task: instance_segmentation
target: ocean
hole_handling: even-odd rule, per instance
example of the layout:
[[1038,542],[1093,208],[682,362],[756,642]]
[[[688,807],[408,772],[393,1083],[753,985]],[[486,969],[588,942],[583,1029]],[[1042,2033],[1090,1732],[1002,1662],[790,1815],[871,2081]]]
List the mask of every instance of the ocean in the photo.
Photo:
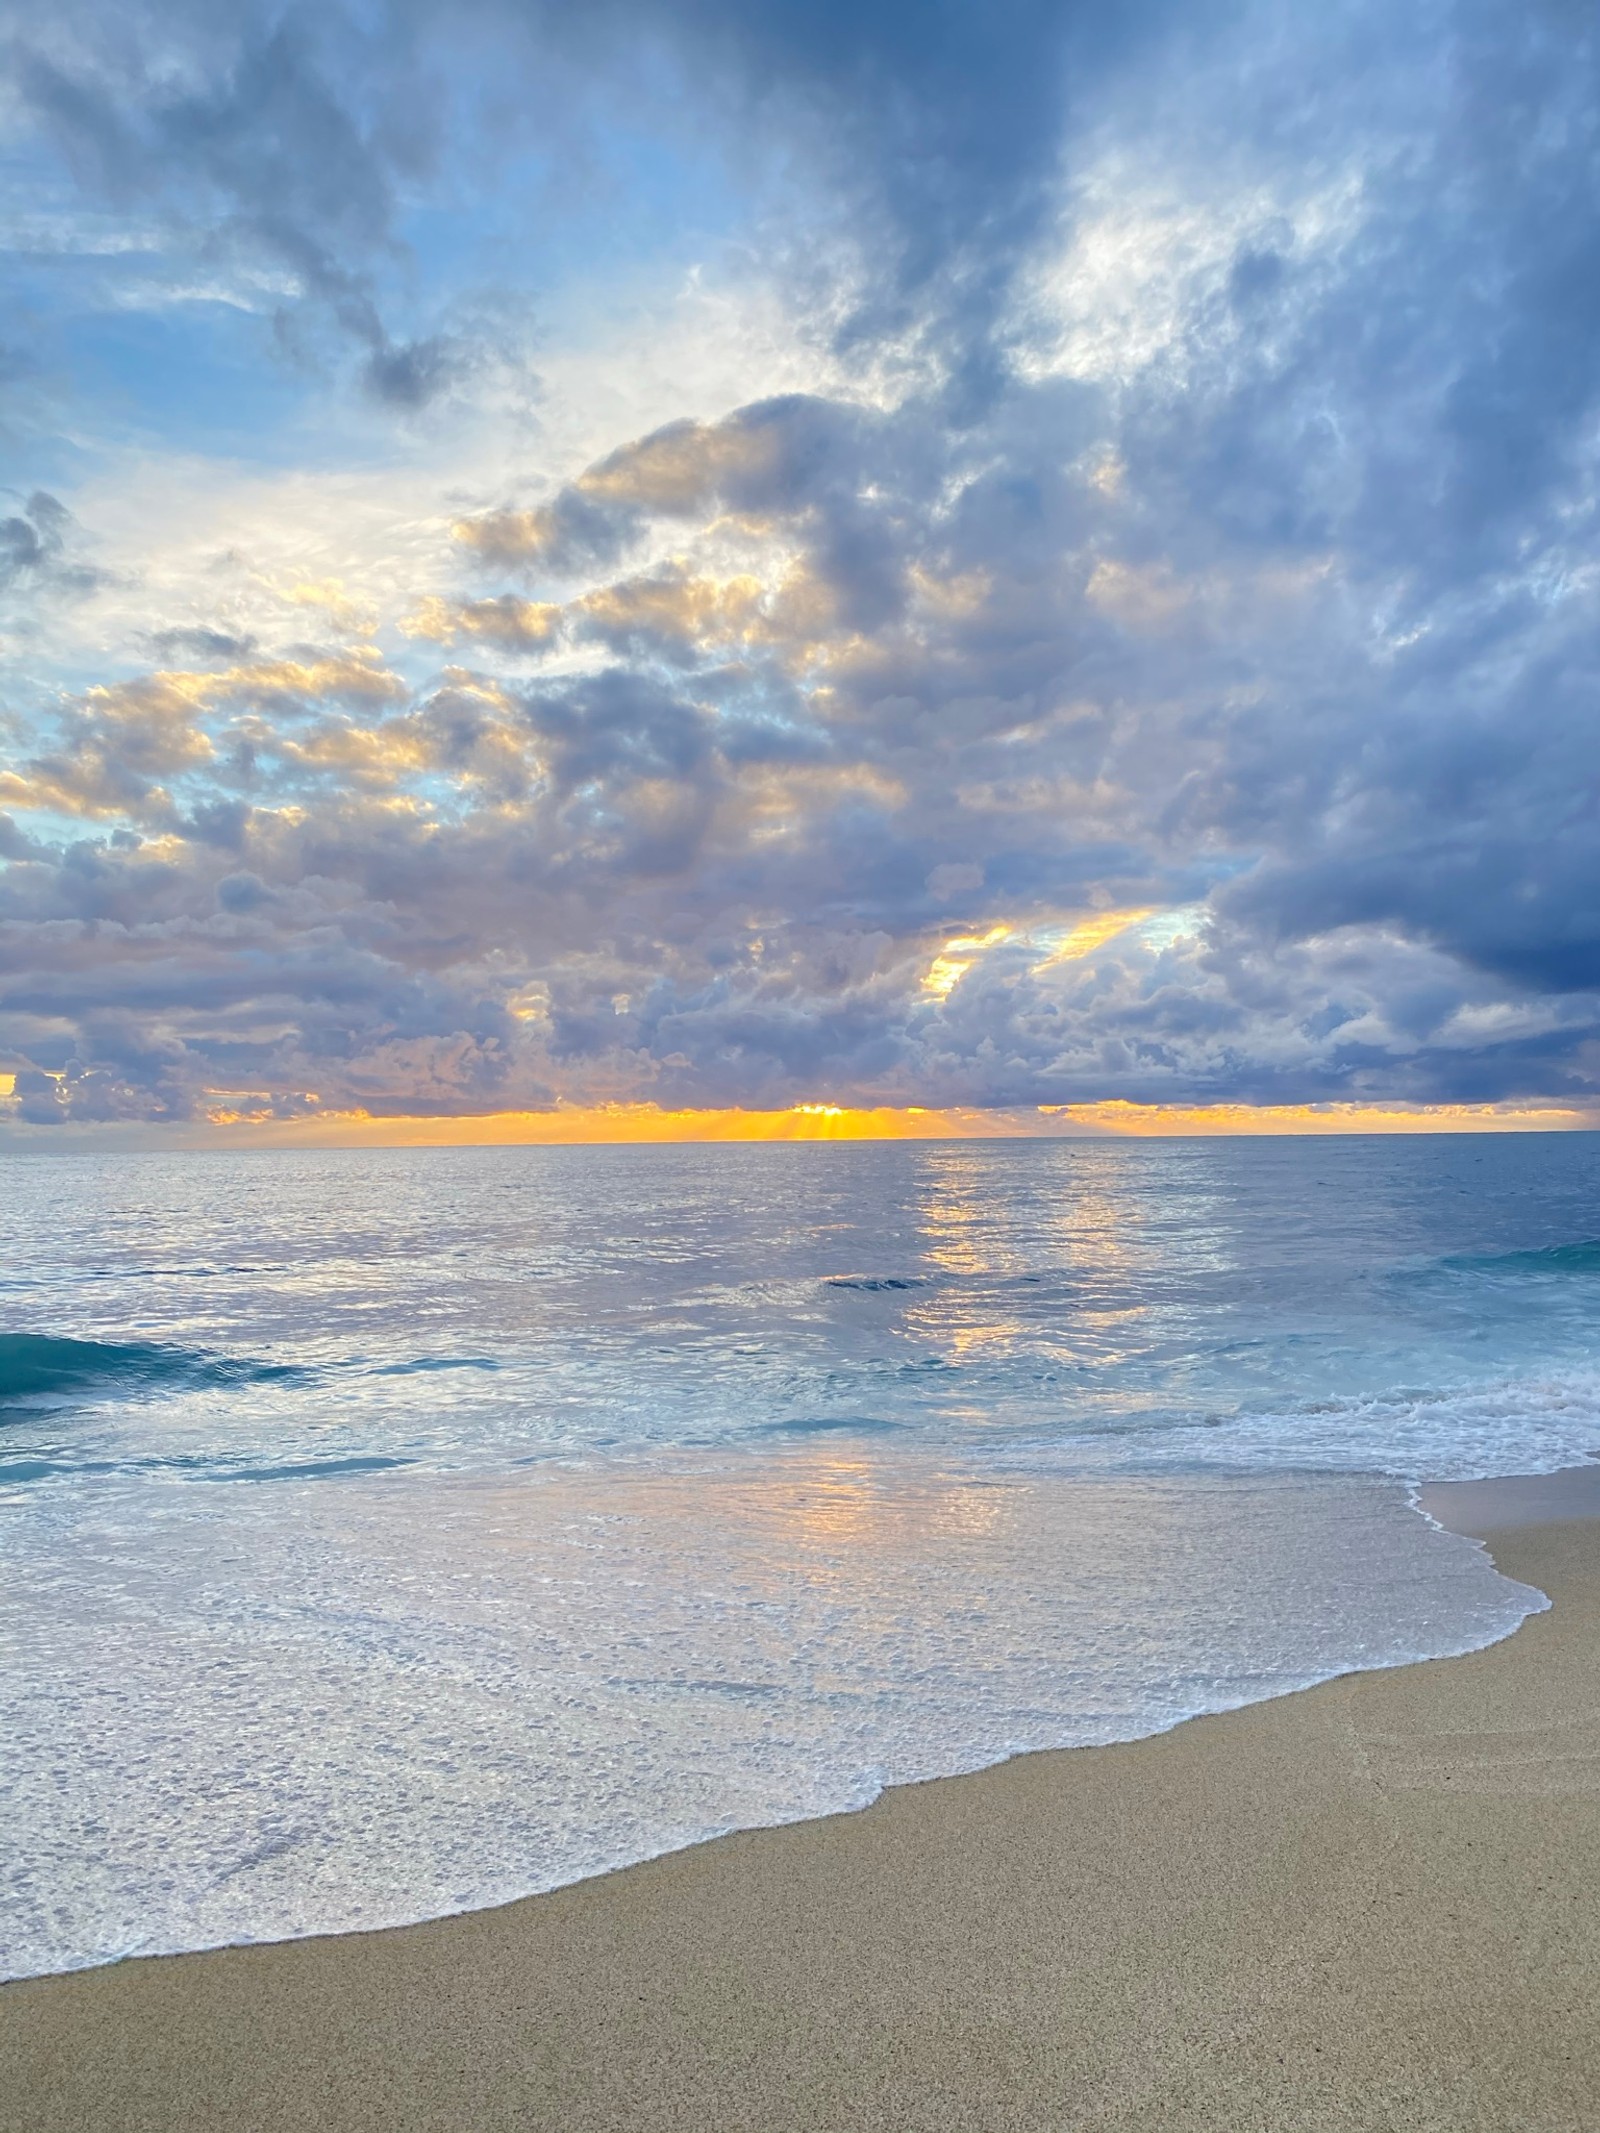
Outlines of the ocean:
[[1481,1647],[1545,1604],[1415,1507],[1419,1481],[1554,1469],[1600,1451],[1600,1135],[29,1155],[0,1157],[0,1975],[37,1974],[142,1953],[375,1926],[496,1903],[717,1834],[865,1805],[886,1785],[977,1768],[1023,1750],[1128,1739],[1349,1670]]

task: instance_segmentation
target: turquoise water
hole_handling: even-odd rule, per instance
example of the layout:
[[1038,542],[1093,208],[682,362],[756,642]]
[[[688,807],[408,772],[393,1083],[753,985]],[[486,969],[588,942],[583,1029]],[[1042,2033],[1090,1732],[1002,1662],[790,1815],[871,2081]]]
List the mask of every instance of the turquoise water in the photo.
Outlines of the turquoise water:
[[0,1768],[11,1840],[0,1902],[0,1969],[19,1974],[156,1949],[380,1923],[500,1900],[723,1830],[860,1804],[887,1782],[977,1766],[1020,1748],[1126,1738],[1344,1669],[1482,1644],[1540,1603],[1411,1509],[1407,1485],[1428,1478],[1550,1469],[1600,1450],[1600,1138],[1442,1139],[0,1157]]

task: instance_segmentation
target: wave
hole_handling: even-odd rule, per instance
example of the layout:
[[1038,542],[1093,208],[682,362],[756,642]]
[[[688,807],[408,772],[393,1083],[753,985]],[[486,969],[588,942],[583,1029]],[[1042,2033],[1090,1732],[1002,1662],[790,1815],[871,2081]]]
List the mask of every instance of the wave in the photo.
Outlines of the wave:
[[415,1358],[391,1364],[370,1367],[366,1374],[379,1377],[397,1377],[464,1370],[498,1372],[502,1366],[495,1358],[480,1356],[444,1356]]
[[272,1466],[227,1468],[219,1465],[209,1478],[225,1481],[257,1483],[262,1482],[319,1480],[400,1470],[415,1464],[410,1458],[375,1454],[328,1459],[295,1461]]
[[1600,1274],[1600,1240],[1592,1239],[1548,1246],[1498,1252],[1446,1256],[1435,1262],[1438,1267],[1457,1273],[1498,1274]]
[[996,1465],[1058,1470],[1063,1459],[1071,1471],[1149,1475],[1223,1471],[1235,1475],[1372,1475],[1413,1483],[1554,1472],[1600,1456],[1600,1369],[1590,1366],[1441,1387],[1406,1387],[1220,1413],[1174,1413],[1123,1419],[1101,1429],[997,1447],[988,1455]]
[[263,1364],[217,1356],[168,1344],[141,1342],[119,1343],[22,1333],[0,1334],[0,1408],[98,1391],[151,1392],[191,1385],[218,1385],[293,1379],[300,1374],[290,1366]]

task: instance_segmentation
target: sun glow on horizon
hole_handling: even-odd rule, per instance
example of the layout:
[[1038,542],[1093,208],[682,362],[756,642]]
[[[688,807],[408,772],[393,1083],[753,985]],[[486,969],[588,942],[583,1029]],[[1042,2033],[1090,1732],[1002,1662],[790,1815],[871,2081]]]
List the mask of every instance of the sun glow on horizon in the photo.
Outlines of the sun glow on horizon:
[[360,1110],[312,1110],[295,1117],[276,1117],[218,1102],[203,1120],[164,1125],[32,1126],[18,1117],[15,1099],[0,1094],[0,1128],[11,1145],[35,1148],[100,1145],[270,1148],[848,1142],[886,1140],[1103,1139],[1595,1130],[1600,1112],[1535,1100],[1503,1104],[1406,1106],[1332,1102],[1318,1105],[1157,1105],[1120,1100],[1006,1109],[806,1103],[775,1109],[714,1108],[669,1110],[646,1102],[559,1106],[550,1110],[448,1115],[376,1115]]

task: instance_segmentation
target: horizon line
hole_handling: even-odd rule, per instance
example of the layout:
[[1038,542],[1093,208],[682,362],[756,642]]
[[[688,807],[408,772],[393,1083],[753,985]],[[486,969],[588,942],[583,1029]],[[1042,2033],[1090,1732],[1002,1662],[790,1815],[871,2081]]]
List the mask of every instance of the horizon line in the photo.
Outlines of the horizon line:
[[644,1102],[554,1106],[549,1110],[437,1115],[308,1110],[289,1116],[221,1105],[205,1116],[183,1120],[28,1122],[0,1092],[0,1149],[320,1148],[490,1146],[819,1144],[864,1141],[1096,1140],[1407,1136],[1473,1133],[1573,1132],[1600,1128],[1600,1110],[1541,1100],[1475,1104],[1378,1104],[1341,1100],[1299,1105],[1164,1105],[1112,1099],[1076,1104],[1002,1108],[799,1104],[781,1108],[701,1107],[670,1110]]

